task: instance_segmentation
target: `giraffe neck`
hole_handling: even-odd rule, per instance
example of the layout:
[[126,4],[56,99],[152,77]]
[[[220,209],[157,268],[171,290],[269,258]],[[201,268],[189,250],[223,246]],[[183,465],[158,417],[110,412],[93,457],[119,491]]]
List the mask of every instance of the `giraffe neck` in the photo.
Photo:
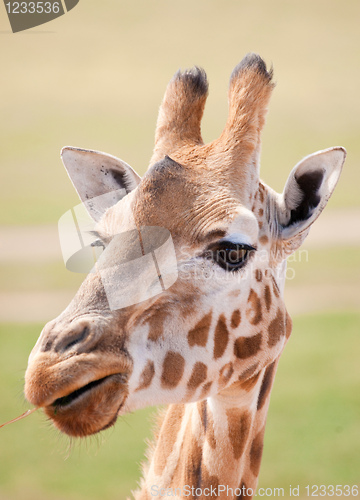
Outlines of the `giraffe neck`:
[[141,489],[135,495],[136,500],[144,500],[163,496],[170,493],[174,496],[204,499],[209,497],[222,499],[251,498],[256,489],[262,453],[264,433],[270,393],[278,362],[278,358],[273,363],[251,378],[243,382],[237,382],[214,397],[194,403],[170,405],[166,411],[147,471],[143,480]]

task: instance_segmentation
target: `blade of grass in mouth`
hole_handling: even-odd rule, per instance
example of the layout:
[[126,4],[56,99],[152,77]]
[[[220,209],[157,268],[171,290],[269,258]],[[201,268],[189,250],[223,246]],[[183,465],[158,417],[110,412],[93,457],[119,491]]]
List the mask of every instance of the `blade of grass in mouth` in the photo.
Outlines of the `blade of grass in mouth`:
[[38,410],[38,408],[35,408],[31,409],[26,411],[26,412],[19,416],[5,423],[0,425],[0,429],[1,428],[9,424],[13,423],[22,419],[28,416]]

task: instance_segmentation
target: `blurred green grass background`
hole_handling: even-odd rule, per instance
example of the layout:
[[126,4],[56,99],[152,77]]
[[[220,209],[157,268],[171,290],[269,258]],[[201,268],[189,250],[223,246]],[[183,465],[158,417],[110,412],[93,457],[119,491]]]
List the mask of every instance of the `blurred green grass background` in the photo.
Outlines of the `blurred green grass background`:
[[[141,174],[146,170],[152,149],[156,116],[167,82],[178,68],[204,66],[211,86],[203,122],[203,139],[210,141],[219,135],[227,116],[227,85],[232,69],[248,51],[258,52],[274,68],[276,84],[263,137],[262,178],[280,192],[292,167],[306,154],[335,145],[346,146],[348,155],[342,177],[325,213],[342,209],[345,215],[359,208],[360,162],[360,57],[360,1],[306,0],[299,2],[288,1],[200,0],[133,2],[129,0],[102,2],[80,0],[78,6],[66,15],[46,25],[13,36],[2,4],[0,8],[1,79],[0,120],[0,228],[16,225],[21,235],[24,226],[55,227],[59,216],[79,202],[58,156],[62,146],[71,145],[104,151],[123,158]],[[321,303],[321,312],[294,317],[293,335],[280,364],[271,403],[259,486],[287,488],[291,485],[360,483],[360,438],[359,309],[353,296],[360,278],[359,247],[348,242],[340,247],[337,235],[340,228],[333,227],[333,237],[338,246],[311,248],[307,262],[296,258],[291,264],[296,277],[287,284],[289,291],[300,291],[300,302],[316,290],[312,311]],[[145,439],[151,437],[151,409],[127,416],[100,437],[72,443],[52,429],[40,412],[0,431],[0,500],[125,499],[140,477],[139,464],[144,455]],[[83,277],[67,272],[60,260],[21,259],[16,251],[14,260],[0,259],[0,422],[13,418],[27,408],[22,395],[23,377],[29,353],[50,313],[38,304],[43,323],[29,323],[25,303],[38,292],[48,296],[64,290],[72,296]],[[4,323],[7,311],[1,301],[6,296],[10,299],[14,323]],[[0,256],[8,241],[0,240]],[[38,239],[39,249],[49,241]],[[348,230],[360,231],[355,223]]]
[[[277,375],[268,418],[263,461],[259,487],[270,488],[283,487],[287,493],[289,486],[299,486],[304,497],[307,484],[357,484],[359,480],[359,446],[360,440],[359,403],[360,366],[358,359],[360,313],[352,312],[311,315],[296,318],[293,335],[283,355]],[[136,485],[140,475],[139,465],[143,458],[145,447],[144,439],[150,435],[155,409],[150,409],[120,418],[114,429],[104,432],[101,436],[71,443],[68,438],[59,435],[46,421],[44,416],[38,413],[1,431],[0,466],[0,498],[39,500],[47,498],[86,500],[124,498]],[[0,340],[2,348],[1,379],[1,419],[10,419],[25,408],[22,396],[22,381],[28,353],[37,338],[41,325],[2,324],[0,330]]]

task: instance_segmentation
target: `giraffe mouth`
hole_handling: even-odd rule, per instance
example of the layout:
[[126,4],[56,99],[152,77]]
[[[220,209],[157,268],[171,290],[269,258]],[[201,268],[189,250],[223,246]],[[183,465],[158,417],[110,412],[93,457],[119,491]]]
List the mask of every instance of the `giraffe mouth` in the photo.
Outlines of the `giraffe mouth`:
[[115,373],[92,381],[81,387],[63,396],[56,399],[44,408],[45,413],[53,422],[59,430],[70,436],[77,437],[83,437],[91,435],[101,431],[115,424],[117,417],[125,402],[128,394],[127,387],[127,376],[122,373]]
[[65,407],[70,405],[74,402],[78,400],[81,396],[85,395],[90,391],[98,387],[107,381],[109,378],[115,375],[110,375],[91,382],[62,397],[58,398],[50,405],[56,409]]
[[85,437],[96,433],[114,424],[128,396],[128,382],[132,369],[132,360],[127,354],[121,353],[113,355],[106,352],[97,354],[93,352],[87,354],[75,355],[65,359],[60,359],[51,352],[38,352],[29,364],[25,377],[25,396],[32,405],[43,408],[45,414],[60,431],[70,436],[77,437]]

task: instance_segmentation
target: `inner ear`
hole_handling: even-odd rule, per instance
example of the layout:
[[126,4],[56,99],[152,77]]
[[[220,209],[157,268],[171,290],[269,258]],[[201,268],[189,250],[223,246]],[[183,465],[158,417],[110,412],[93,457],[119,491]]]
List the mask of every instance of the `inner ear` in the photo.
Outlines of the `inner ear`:
[[100,220],[105,211],[111,206],[115,204],[128,193],[137,187],[141,179],[135,171],[125,162],[113,156],[96,151],[70,147],[64,147],[61,153],[62,160],[70,178],[81,200],[84,204],[91,217],[96,221]]
[[[294,224],[300,221],[305,221],[311,217],[315,209],[319,204],[321,200],[320,192],[320,188],[324,178],[324,170],[318,170],[320,171],[307,172],[299,176],[295,175],[295,179],[299,190],[298,195],[300,199],[296,207],[290,211],[290,218],[288,222],[288,226]],[[291,201],[285,199],[285,205]]]
[[283,193],[279,198],[278,209],[278,215],[279,229],[282,239],[288,239],[306,230],[316,219],[326,205],[334,189],[339,178],[346,155],[344,148],[339,147],[335,147],[315,153],[305,158],[299,163],[295,167],[290,174]]

